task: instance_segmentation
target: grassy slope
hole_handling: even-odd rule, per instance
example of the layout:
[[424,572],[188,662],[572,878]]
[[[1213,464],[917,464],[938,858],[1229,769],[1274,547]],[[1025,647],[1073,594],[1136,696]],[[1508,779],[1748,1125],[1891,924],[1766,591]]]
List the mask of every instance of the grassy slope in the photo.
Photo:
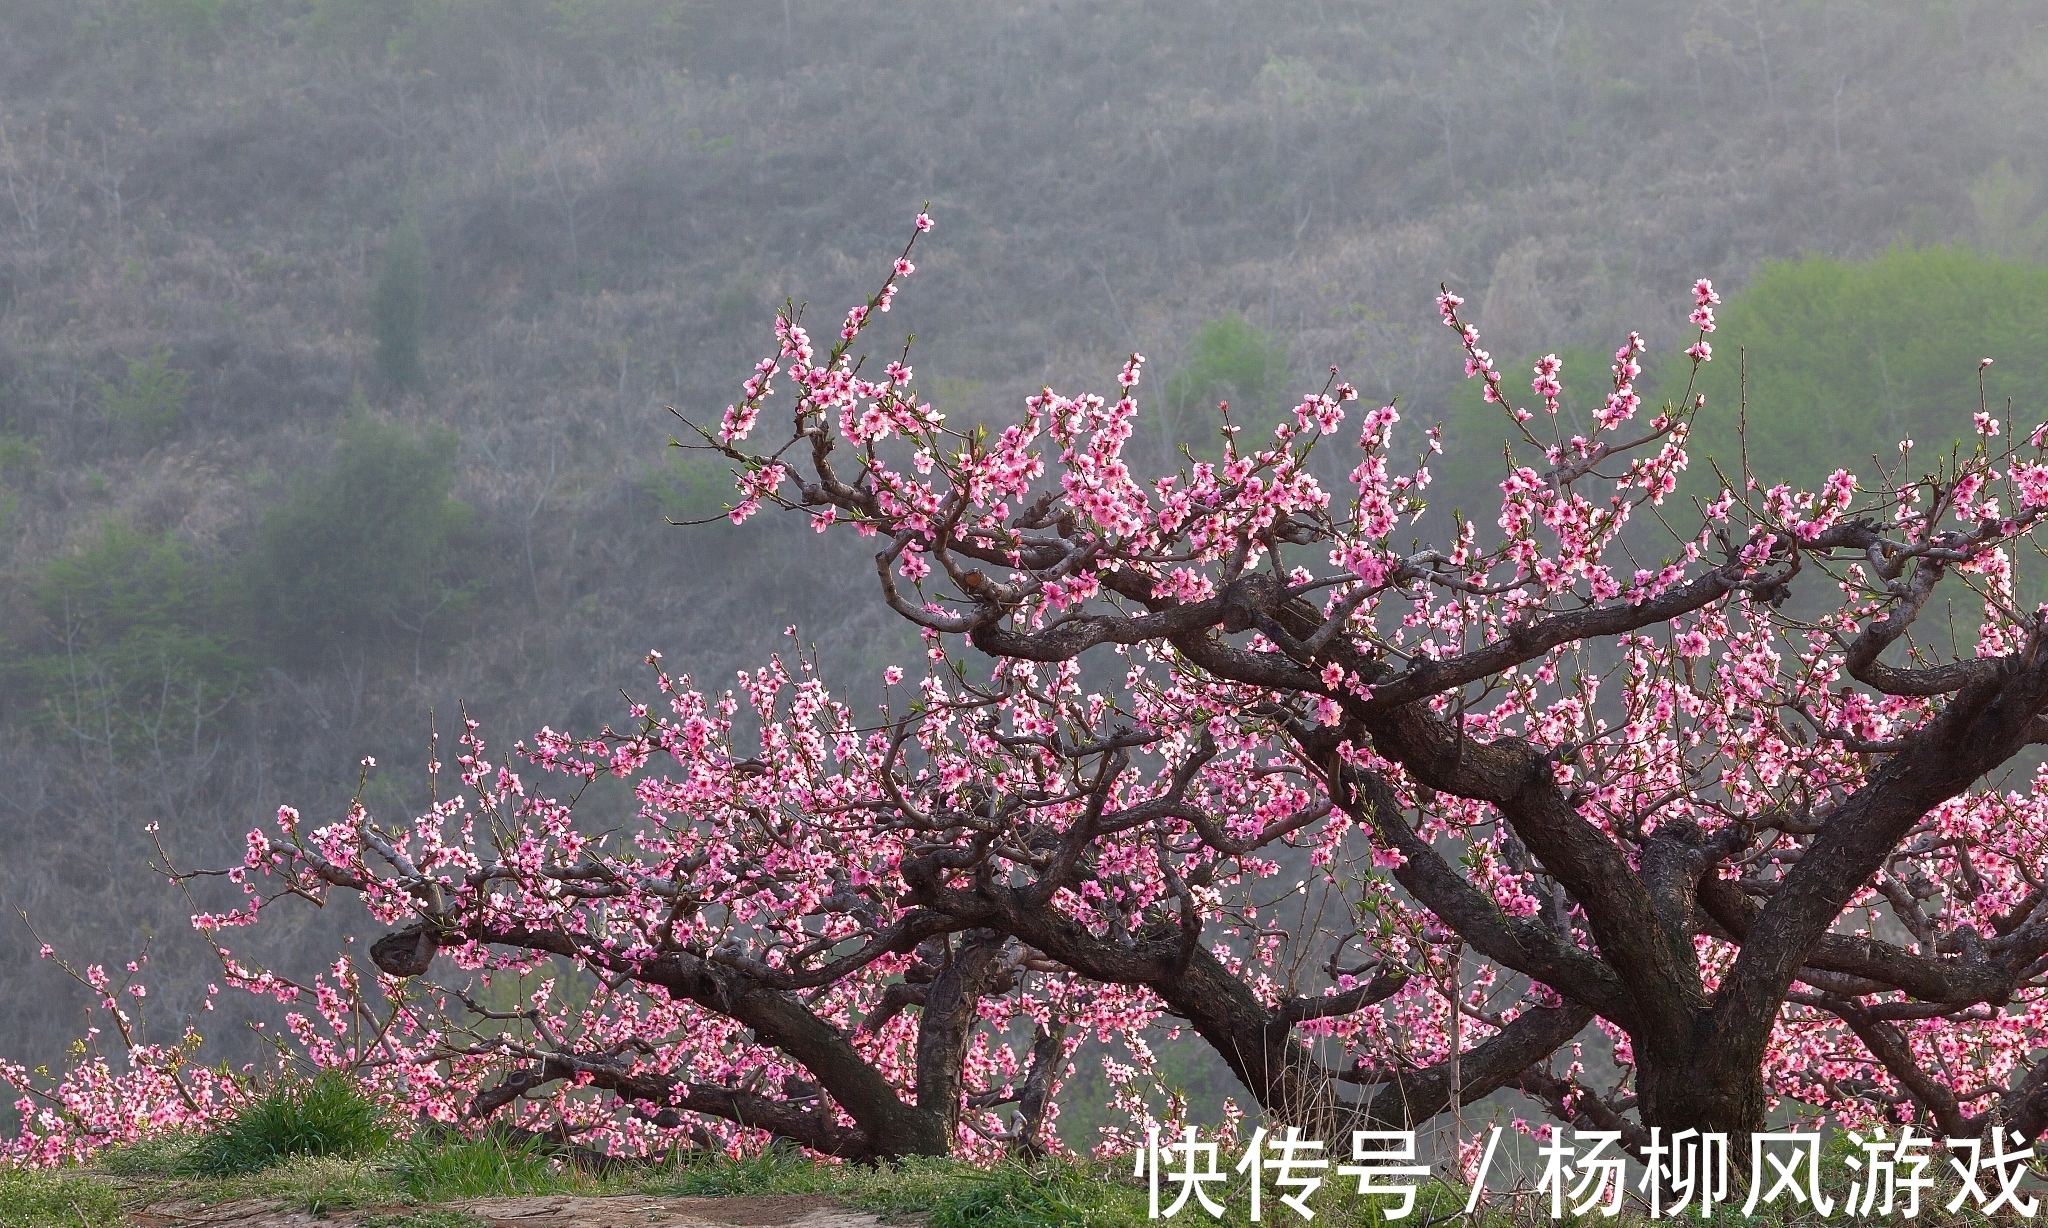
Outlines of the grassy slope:
[[[690,1197],[748,1197],[821,1194],[888,1218],[984,1228],[1047,1224],[1133,1225],[1147,1218],[1144,1191],[1104,1170],[1060,1167],[979,1171],[951,1162],[928,1162],[873,1169],[824,1166],[771,1153],[745,1161],[681,1161],[627,1175],[598,1178],[495,1149],[456,1145],[454,1157],[400,1148],[396,1157],[369,1160],[299,1159],[246,1177],[204,1180],[166,1176],[160,1170],[163,1151],[148,1157],[115,1155],[108,1168],[83,1172],[0,1174],[0,1191],[13,1195],[0,1219],[5,1228],[83,1228],[112,1222],[114,1212],[173,1202],[208,1205],[250,1200],[327,1215],[368,1211],[372,1222],[398,1228],[449,1228],[475,1222],[455,1205],[469,1199],[569,1194],[598,1197],[630,1194]],[[1336,1224],[1353,1222],[1333,1200]]]
[[[678,1151],[653,1163],[616,1162],[551,1144],[542,1137],[492,1129],[468,1136],[437,1128],[406,1133],[342,1075],[329,1072],[308,1081],[282,1081],[206,1134],[164,1135],[98,1153],[93,1168],[54,1171],[0,1169],[0,1228],[94,1228],[127,1211],[223,1223],[269,1208],[345,1217],[365,1228],[465,1228],[509,1214],[501,1200],[570,1195],[599,1199],[625,1195],[700,1198],[824,1197],[892,1219],[916,1218],[936,1228],[1023,1228],[1040,1225],[1133,1225],[1152,1218],[1148,1186],[1120,1162],[1053,1160],[978,1168],[959,1162],[920,1159],[873,1166],[818,1163],[793,1148],[772,1147],[737,1160],[721,1153]],[[1260,1175],[1264,1222],[1290,1221],[1296,1213],[1283,1197],[1302,1189],[1315,1217],[1338,1228],[1382,1224],[1387,1200],[1362,1197],[1353,1181],[1330,1167],[1346,1159],[1341,1147],[1319,1157],[1320,1144],[1296,1157],[1325,1164],[1286,1171],[1269,1143]],[[1549,1198],[1529,1177],[1531,1139],[1512,1134],[1496,1156],[1489,1145],[1489,1201],[1471,1228],[1505,1228],[1544,1220]],[[1202,1171],[1225,1174],[1182,1213],[1204,1221],[1206,1206],[1222,1203],[1221,1221],[1237,1228],[1256,1220],[1249,1181],[1229,1176],[1242,1149],[1223,1143]],[[1423,1225],[1462,1213],[1468,1195],[1454,1183],[1432,1177],[1418,1189],[1414,1211]],[[1862,1171],[1847,1167],[1859,1150],[1838,1135],[1820,1159],[1824,1191],[1847,1200]],[[1760,1228],[1816,1222],[1810,1208],[1776,1193],[1760,1211]],[[1596,1207],[1601,1188],[1566,1175],[1564,1202]],[[1183,1167],[1169,1157],[1156,1189],[1164,1208],[1186,1200],[1170,1173]],[[1937,1173],[1928,1205],[1941,1206],[1958,1187]],[[1644,1219],[1645,1203],[1628,1207],[1630,1221]]]
[[[471,1156],[426,1184],[417,1179],[418,1154],[402,1150],[395,1159],[298,1159],[246,1177],[202,1181],[164,1176],[136,1157],[113,1156],[109,1168],[55,1173],[0,1171],[0,1228],[107,1228],[122,1212],[175,1203],[185,1210],[240,1201],[351,1219],[370,1228],[479,1228],[484,1221],[462,1209],[466,1200],[544,1195],[726,1197],[823,1195],[891,1222],[923,1223],[932,1228],[1129,1228],[1148,1222],[1147,1191],[1121,1166],[1016,1166],[980,1171],[955,1162],[918,1162],[874,1168],[823,1165],[772,1153],[741,1161],[684,1159],[628,1175],[599,1178],[550,1165],[537,1169],[520,1158]],[[1534,1196],[1531,1177],[1508,1192],[1495,1183],[1474,1228],[1530,1228],[1543,1224],[1651,1224],[1643,1204],[1633,1198],[1615,1220],[1590,1213],[1550,1219],[1547,1196]],[[1772,1206],[1747,1219],[1736,1206],[1719,1208],[1712,1221],[1772,1228],[1897,1222],[1887,1217],[1847,1217],[1839,1203],[1846,1189],[1846,1173],[1827,1187],[1838,1204],[1831,1219],[1799,1207]],[[1379,1200],[1359,1199],[1346,1179],[1329,1181],[1309,1198],[1317,1223],[1336,1228],[1380,1228]],[[1420,1191],[1410,1223],[1425,1224],[1459,1216],[1466,1200],[1464,1190],[1432,1181]],[[1243,1228],[1252,1223],[1242,1181],[1236,1177],[1211,1192],[1226,1204],[1226,1215],[1214,1219],[1191,1205],[1174,1220]],[[1292,1209],[1279,1204],[1269,1178],[1262,1223],[1301,1223]],[[1949,1193],[1944,1188],[1931,1206],[1942,1222],[1973,1228],[1989,1222],[1969,1211],[1949,1216],[1938,1209]],[[1170,1203],[1176,1188],[1168,1182],[1163,1197]]]

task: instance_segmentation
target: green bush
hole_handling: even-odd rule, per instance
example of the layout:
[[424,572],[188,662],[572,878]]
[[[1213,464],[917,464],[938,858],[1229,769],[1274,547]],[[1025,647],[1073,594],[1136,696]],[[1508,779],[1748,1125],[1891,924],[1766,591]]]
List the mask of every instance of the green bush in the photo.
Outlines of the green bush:
[[390,1143],[392,1135],[386,1112],[366,1097],[353,1080],[338,1071],[323,1071],[311,1078],[281,1081],[262,1097],[246,1105],[227,1125],[202,1137],[187,1157],[186,1169],[197,1176],[225,1176],[254,1172],[294,1156],[353,1156],[374,1153]]
[[1238,314],[1234,313],[1201,324],[1181,367],[1169,374],[1164,387],[1165,402],[1172,414],[1175,440],[1195,441],[1207,448],[1217,439],[1214,411],[1219,399],[1231,402],[1231,421],[1249,435],[1263,436],[1278,419],[1277,400],[1285,386],[1287,348]]
[[[1956,442],[1972,449],[1971,416],[1979,408],[1978,365],[1982,356],[1996,359],[1984,373],[1985,400],[2007,430],[2029,430],[2045,416],[2034,391],[2048,374],[2048,268],[1997,259],[1965,248],[1895,248],[1868,261],[1846,262],[1823,256],[1767,263],[1721,308],[1713,361],[1702,370],[1699,387],[1708,397],[1695,431],[1690,489],[1703,490],[1713,482],[1709,456],[1732,478],[1741,471],[1737,424],[1746,368],[1748,460],[1752,472],[1768,485],[1783,481],[1812,489],[1838,466],[1870,479],[1874,457],[1888,468],[1897,463],[1899,439],[1914,439],[1914,470],[1927,469]],[[1671,396],[1684,386],[1683,357],[1665,357],[1658,389]]]
[[17,479],[33,476],[41,462],[42,454],[34,442],[18,434],[0,433],[0,475]]
[[457,445],[454,431],[438,427],[420,435],[364,415],[353,418],[342,428],[338,459],[324,474],[301,481],[285,503],[263,518],[257,547],[246,561],[248,593],[260,628],[281,658],[317,661],[338,645],[364,645],[395,639],[413,643],[416,660],[425,642],[429,620],[447,618],[464,608],[473,590],[453,578],[473,521],[469,507],[449,497]]
[[424,240],[416,223],[409,216],[394,228],[378,264],[370,302],[379,372],[388,384],[397,388],[414,387],[424,379],[419,353],[427,322],[429,265]]
[[[1710,496],[1718,486],[1714,466],[1732,479],[1741,472],[1745,442],[1750,471],[1761,481],[1814,489],[1838,466],[1872,479],[1874,458],[1888,467],[1897,464],[1899,439],[1914,439],[1914,471],[1925,471],[1953,445],[1974,448],[1970,416],[1979,409],[1978,363],[1985,356],[1996,360],[1984,373],[1984,402],[2008,432],[2029,430],[2048,414],[2029,394],[2048,374],[2048,268],[2002,260],[1963,248],[1894,248],[1872,259],[1850,262],[1817,255],[1767,263],[1720,307],[1712,361],[1701,368],[1695,389],[1708,399],[1695,421],[1690,466],[1680,492]],[[1463,381],[1452,394],[1446,422],[1447,448],[1430,501],[1490,524],[1498,502],[1502,443],[1512,444],[1518,463],[1542,465],[1497,406],[1484,405],[1477,379]],[[1566,437],[1585,431],[1611,384],[1611,351],[1560,346],[1565,392],[1559,418]],[[1685,392],[1692,364],[1678,351],[1691,337],[1670,335],[1636,383],[1645,403],[1636,420],[1641,424]],[[1533,355],[1500,362],[1504,385],[1518,405],[1536,406],[1528,384]],[[1546,442],[1551,430],[1540,408],[1529,429]]]
[[251,675],[252,663],[235,650],[229,612],[223,609],[209,568],[166,534],[146,533],[109,520],[78,548],[45,564],[32,586],[32,604],[39,621],[18,646],[11,677],[32,718],[57,730],[90,737],[118,756],[143,748],[155,741],[188,741],[220,714]]
[[190,391],[190,376],[186,371],[169,365],[171,352],[159,343],[144,357],[127,361],[125,378],[119,383],[97,379],[96,386],[102,412],[113,424],[146,447],[162,441],[175,427]]
[[41,1170],[0,1167],[0,1228],[106,1228],[123,1222],[118,1199],[112,1187],[80,1175]]

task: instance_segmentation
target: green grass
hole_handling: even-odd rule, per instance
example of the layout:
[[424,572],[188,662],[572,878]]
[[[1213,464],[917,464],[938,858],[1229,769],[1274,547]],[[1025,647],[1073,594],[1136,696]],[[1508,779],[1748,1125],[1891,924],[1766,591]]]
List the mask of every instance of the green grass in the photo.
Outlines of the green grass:
[[267,1199],[321,1216],[333,1211],[379,1206],[404,1201],[388,1164],[376,1158],[298,1156],[250,1175],[214,1181],[202,1194],[203,1201],[217,1201],[231,1197],[249,1197]]
[[466,1212],[454,1209],[441,1208],[390,1214],[375,1214],[363,1217],[358,1223],[358,1228],[488,1228],[489,1222]]
[[1077,1167],[1053,1165],[1034,1168],[1008,1164],[987,1171],[960,1173],[954,1190],[937,1201],[928,1220],[929,1228],[1114,1228],[1146,1222],[1148,1207],[1143,1192],[1103,1179],[1102,1174]]
[[479,1137],[413,1141],[400,1148],[391,1168],[397,1187],[409,1201],[428,1203],[483,1197],[498,1197],[558,1193],[591,1193],[612,1192],[601,1182],[550,1156],[539,1144],[510,1142],[492,1134]]
[[[890,1222],[920,1222],[930,1228],[1135,1228],[1147,1222],[1147,1195],[1122,1166],[1052,1162],[979,1169],[958,1161],[923,1159],[871,1166],[814,1162],[790,1151],[774,1150],[742,1159],[684,1153],[659,1166],[599,1179],[550,1156],[543,1145],[488,1134],[470,1139],[449,1134],[414,1139],[362,1157],[298,1155],[254,1171],[218,1177],[180,1176],[185,1157],[204,1140],[172,1139],[110,1153],[101,1173],[0,1171],[0,1228],[111,1228],[120,1223],[118,1198],[135,1205],[175,1197],[206,1205],[249,1198],[312,1212],[364,1211],[363,1228],[480,1228],[482,1220],[451,1204],[477,1198],[559,1194],[718,1197],[825,1195],[848,1207],[878,1213]],[[1587,1216],[1551,1221],[1535,1200],[1495,1198],[1471,1228],[1591,1228],[1594,1224],[1647,1225],[1635,1206],[1613,1221]],[[1315,1228],[1393,1228],[1382,1217],[1386,1202],[1357,1198],[1348,1181],[1329,1181],[1311,1199]],[[1465,1192],[1429,1181],[1418,1190],[1415,1212],[1401,1227],[1459,1220]],[[1714,1223],[1740,1222],[1763,1228],[1819,1228],[1840,1223],[1791,1210],[1744,1221],[1734,1207],[1721,1207]],[[1229,1207],[1222,1219],[1196,1218],[1219,1228],[1253,1228],[1240,1181],[1218,1191]],[[1299,1223],[1269,1184],[1263,1224]],[[119,1194],[104,1178],[119,1172],[125,1178]],[[1981,1227],[1982,1217],[1964,1215],[1957,1222]]]
[[[123,1176],[121,1195],[133,1205],[174,1197],[204,1204],[251,1198],[312,1212],[365,1211],[364,1228],[480,1228],[481,1220],[452,1205],[477,1198],[559,1194],[715,1197],[827,1196],[848,1207],[937,1228],[1134,1228],[1147,1221],[1147,1194],[1122,1165],[1057,1162],[978,1169],[954,1160],[919,1159],[873,1166],[814,1162],[790,1150],[774,1149],[743,1159],[684,1152],[658,1166],[599,1177],[580,1171],[538,1143],[489,1132],[472,1139],[437,1131],[362,1156],[295,1155],[252,1172],[194,1178],[188,1158],[209,1141],[179,1136],[109,1152],[99,1173],[0,1172],[0,1228],[109,1228],[119,1223],[116,1190],[96,1176]],[[1646,1225],[1634,1205],[1613,1221],[1587,1216],[1551,1221],[1537,1199],[1508,1199],[1497,1185],[1485,1211],[1470,1228],[1590,1228],[1595,1224]],[[1383,1219],[1385,1199],[1360,1199],[1349,1181],[1331,1179],[1311,1197],[1315,1228],[1394,1228]],[[1431,1181],[1419,1188],[1414,1214],[1401,1227],[1461,1220],[1464,1191]],[[1740,1222],[1760,1228],[1819,1228],[1840,1223],[1787,1207],[1744,1221],[1736,1205],[1720,1207],[1713,1223]],[[1234,1179],[1217,1193],[1229,1207],[1220,1221],[1183,1209],[1216,1228],[1251,1228],[1243,1183]],[[1268,1184],[1263,1225],[1300,1222]],[[1982,1228],[1982,1216],[1954,1216],[1958,1228]]]
[[751,1157],[735,1160],[725,1156],[707,1157],[685,1156],[660,1169],[639,1184],[644,1192],[675,1196],[752,1196],[825,1192],[846,1182],[831,1166],[818,1164],[788,1151],[769,1149]]
[[921,1159],[873,1167],[816,1163],[794,1153],[772,1150],[745,1159],[685,1157],[652,1173],[635,1184],[641,1193],[677,1196],[764,1196],[826,1193],[855,1208],[896,1216],[928,1216],[929,1228],[1064,1228],[1068,1225],[1099,1225],[1108,1228],[1146,1220],[1145,1194],[1101,1169],[1079,1165],[1002,1166],[985,1171],[957,1161]]
[[110,1174],[127,1177],[165,1177],[182,1175],[190,1171],[191,1155],[202,1137],[198,1134],[181,1132],[168,1134],[103,1151],[97,1156],[96,1167]]
[[75,1173],[0,1168],[0,1228],[114,1228],[123,1223],[118,1196],[109,1185]]
[[183,1158],[186,1171],[194,1175],[221,1177],[255,1172],[296,1156],[355,1156],[373,1154],[389,1144],[393,1135],[385,1111],[369,1100],[351,1080],[339,1072],[324,1071],[308,1080],[282,1081],[261,1098],[250,1103],[225,1127],[202,1136]]

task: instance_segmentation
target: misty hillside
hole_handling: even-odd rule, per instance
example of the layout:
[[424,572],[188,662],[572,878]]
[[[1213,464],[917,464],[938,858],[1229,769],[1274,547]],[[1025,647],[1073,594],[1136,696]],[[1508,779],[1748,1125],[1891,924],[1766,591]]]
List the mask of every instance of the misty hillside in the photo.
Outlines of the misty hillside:
[[[721,510],[721,469],[665,447],[681,412],[714,419],[762,351],[785,298],[832,317],[877,280],[926,200],[938,223],[883,334],[915,333],[914,362],[954,420],[999,419],[1039,386],[1102,388],[1131,349],[1151,356],[1140,458],[1202,436],[1216,398],[1267,411],[1339,365],[1371,397],[1400,396],[1410,419],[1453,418],[1460,363],[1431,306],[1439,282],[1465,294],[1497,355],[1574,345],[1596,355],[1632,328],[1675,350],[1695,276],[1738,289],[1768,260],[1956,243],[2023,265],[2048,254],[2040,153],[2048,115],[2048,12],[2031,3],[1355,3],[1344,0],[890,4],[830,0],[9,0],[0,15],[0,906],[82,961],[152,952],[157,1010],[189,1013],[209,975],[144,825],[186,866],[232,860],[250,823],[286,802],[323,821],[346,805],[366,756],[373,804],[417,801],[430,727],[448,735],[464,706],[503,747],[543,724],[593,730],[648,687],[647,650],[710,683],[783,647],[791,624],[849,687],[916,644],[873,597],[871,563],[792,524],[670,528]],[[18,927],[0,949],[0,1054],[55,1059],[82,1005]],[[299,910],[265,930],[284,960],[322,960],[357,919]]]

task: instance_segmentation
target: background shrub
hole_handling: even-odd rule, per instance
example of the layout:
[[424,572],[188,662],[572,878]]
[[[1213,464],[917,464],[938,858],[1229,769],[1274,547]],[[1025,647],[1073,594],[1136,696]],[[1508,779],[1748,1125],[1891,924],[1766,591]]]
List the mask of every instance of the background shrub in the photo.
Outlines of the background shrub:
[[415,221],[407,216],[394,228],[379,261],[370,304],[375,338],[378,369],[386,383],[395,388],[413,387],[424,380],[419,353],[427,321],[429,264],[424,240]]
[[35,624],[19,637],[13,673],[20,701],[33,721],[64,736],[89,740],[117,759],[168,741],[181,743],[204,736],[252,673],[253,663],[236,649],[231,610],[224,609],[212,568],[167,534],[142,532],[111,518],[76,548],[43,564],[32,594]]
[[190,392],[190,373],[168,365],[172,353],[160,343],[145,357],[127,361],[125,378],[118,383],[102,380],[95,381],[102,412],[115,426],[146,447],[162,441],[174,430]]
[[265,518],[251,560],[249,589],[259,624],[275,652],[283,659],[318,660],[338,646],[352,647],[395,637],[413,643],[416,663],[432,620],[449,618],[465,605],[471,590],[454,579],[460,551],[474,522],[469,507],[449,497],[457,448],[455,431],[435,427],[419,435],[361,414],[344,424],[337,459],[325,472],[311,478]]

